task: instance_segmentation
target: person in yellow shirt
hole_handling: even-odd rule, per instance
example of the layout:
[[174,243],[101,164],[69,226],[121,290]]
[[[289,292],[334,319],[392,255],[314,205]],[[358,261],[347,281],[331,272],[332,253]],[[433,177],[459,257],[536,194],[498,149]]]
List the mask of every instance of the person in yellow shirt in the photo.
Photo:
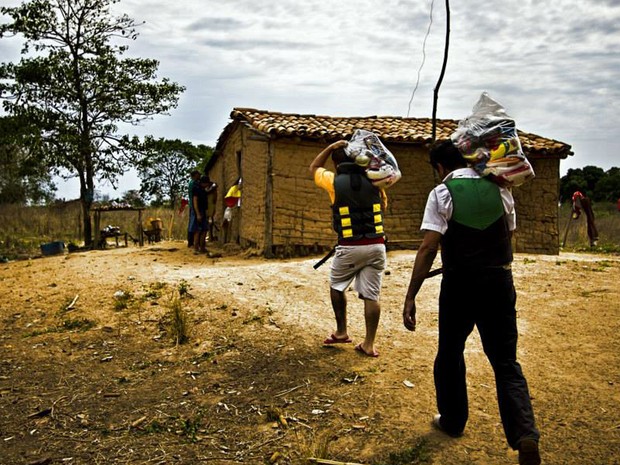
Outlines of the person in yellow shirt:
[[[345,292],[354,280],[359,298],[363,300],[366,331],[364,341],[355,346],[356,350],[365,355],[377,358],[379,354],[375,347],[375,340],[381,311],[379,300],[383,274],[386,264],[385,232],[383,226],[383,213],[387,205],[387,196],[383,190],[374,186],[366,176],[364,169],[351,161],[345,153],[346,141],[341,140],[331,144],[318,154],[309,167],[316,185],[327,191],[331,202],[333,227],[338,236],[338,242],[330,271],[330,297],[336,321],[336,330],[325,340],[323,344],[347,343],[352,341],[348,334],[347,323],[347,300]],[[324,166],[330,156],[337,171],[327,170]]]

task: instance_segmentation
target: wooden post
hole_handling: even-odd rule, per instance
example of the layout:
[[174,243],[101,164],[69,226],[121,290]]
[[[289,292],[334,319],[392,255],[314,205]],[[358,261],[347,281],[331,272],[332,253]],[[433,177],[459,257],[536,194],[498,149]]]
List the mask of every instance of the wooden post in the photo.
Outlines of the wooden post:
[[144,244],[144,237],[142,223],[142,209],[138,209],[138,218],[139,238],[139,245],[142,247]]
[[265,207],[265,215],[264,219],[265,223],[264,246],[264,256],[267,258],[273,258],[273,253],[272,249],[273,243],[273,169],[274,144],[271,139],[268,143],[268,147],[266,175]]
[[93,249],[99,248],[100,232],[100,223],[101,211],[96,209],[95,211],[94,209],[94,229],[95,227],[94,236],[94,240]]
[[566,242],[567,238],[568,231],[572,221],[572,208],[569,212],[569,216],[567,224],[565,229],[561,246],[562,248],[565,247]]

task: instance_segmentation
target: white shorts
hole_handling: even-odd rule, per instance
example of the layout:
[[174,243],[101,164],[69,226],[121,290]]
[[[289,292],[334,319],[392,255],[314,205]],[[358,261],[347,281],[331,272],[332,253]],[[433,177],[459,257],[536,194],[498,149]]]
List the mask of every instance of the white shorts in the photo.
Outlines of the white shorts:
[[386,249],[385,244],[368,244],[370,245],[336,246],[335,257],[331,265],[330,280],[330,287],[343,293],[350,285],[355,277],[355,289],[361,299],[379,301],[383,274],[386,266]]

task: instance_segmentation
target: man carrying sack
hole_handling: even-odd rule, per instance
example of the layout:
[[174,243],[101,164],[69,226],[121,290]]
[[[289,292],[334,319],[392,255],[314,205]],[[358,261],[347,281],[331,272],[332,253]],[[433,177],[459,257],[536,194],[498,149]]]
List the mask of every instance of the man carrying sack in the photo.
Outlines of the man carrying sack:
[[511,236],[516,224],[514,201],[509,190],[481,176],[469,166],[452,141],[448,140],[432,148],[429,161],[443,180],[429,195],[421,227],[425,231],[422,245],[416,255],[414,266],[403,309],[403,325],[412,332],[416,327],[416,297],[432,265],[441,243],[441,251],[443,274],[439,299],[439,341],[434,367],[434,375],[438,412],[433,421],[434,426],[450,436],[457,437],[462,434],[468,419],[468,402],[464,353],[466,340],[476,325],[485,352],[494,370],[500,415],[508,443],[514,449],[519,451],[519,465],[537,465],[541,463],[538,447],[539,433],[536,427],[527,383],[517,359],[516,295],[511,269],[512,255]]
[[[336,321],[337,329],[325,340],[323,344],[352,343],[347,331],[347,300],[345,292],[355,278],[355,288],[359,296],[364,302],[364,311],[366,332],[364,341],[354,348],[365,356],[376,357],[380,354],[375,349],[375,339],[380,316],[380,308],[379,299],[383,274],[386,264],[385,234],[383,228],[383,212],[387,205],[387,197],[382,189],[376,188],[366,175],[365,169],[348,158],[344,150],[347,145],[346,141],[342,140],[333,143],[327,147],[314,159],[309,168],[317,185],[328,192],[332,205],[332,219],[334,229],[338,235],[338,244],[335,249],[335,255],[330,272],[330,296]],[[330,155],[336,167],[336,173],[323,168]]]

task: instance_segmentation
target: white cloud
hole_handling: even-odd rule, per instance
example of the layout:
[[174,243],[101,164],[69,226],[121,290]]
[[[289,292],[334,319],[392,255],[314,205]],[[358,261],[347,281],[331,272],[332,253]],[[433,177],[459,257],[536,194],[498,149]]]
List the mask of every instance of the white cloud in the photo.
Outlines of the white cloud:
[[[431,0],[342,0],[338,2],[283,0],[186,0],[177,3],[164,0],[121,0],[113,9],[146,24],[139,27],[140,37],[130,45],[130,54],[160,60],[160,74],[188,87],[177,109],[168,117],[160,117],[138,129],[139,133],[214,145],[234,106],[300,113],[330,114],[336,116],[392,115],[405,116],[422,57],[422,45],[429,23]],[[472,0],[452,3],[450,48],[447,71],[439,94],[438,117],[465,118],[483,90],[501,102],[524,130],[572,144],[576,154],[562,168],[593,164],[606,168],[619,165],[614,147],[620,121],[616,108],[620,105],[620,0],[557,0],[549,3],[532,0],[505,0],[501,2]],[[426,59],[410,116],[431,117],[433,91],[440,71],[444,45],[445,19],[444,1],[434,1],[433,24],[426,45]]]

